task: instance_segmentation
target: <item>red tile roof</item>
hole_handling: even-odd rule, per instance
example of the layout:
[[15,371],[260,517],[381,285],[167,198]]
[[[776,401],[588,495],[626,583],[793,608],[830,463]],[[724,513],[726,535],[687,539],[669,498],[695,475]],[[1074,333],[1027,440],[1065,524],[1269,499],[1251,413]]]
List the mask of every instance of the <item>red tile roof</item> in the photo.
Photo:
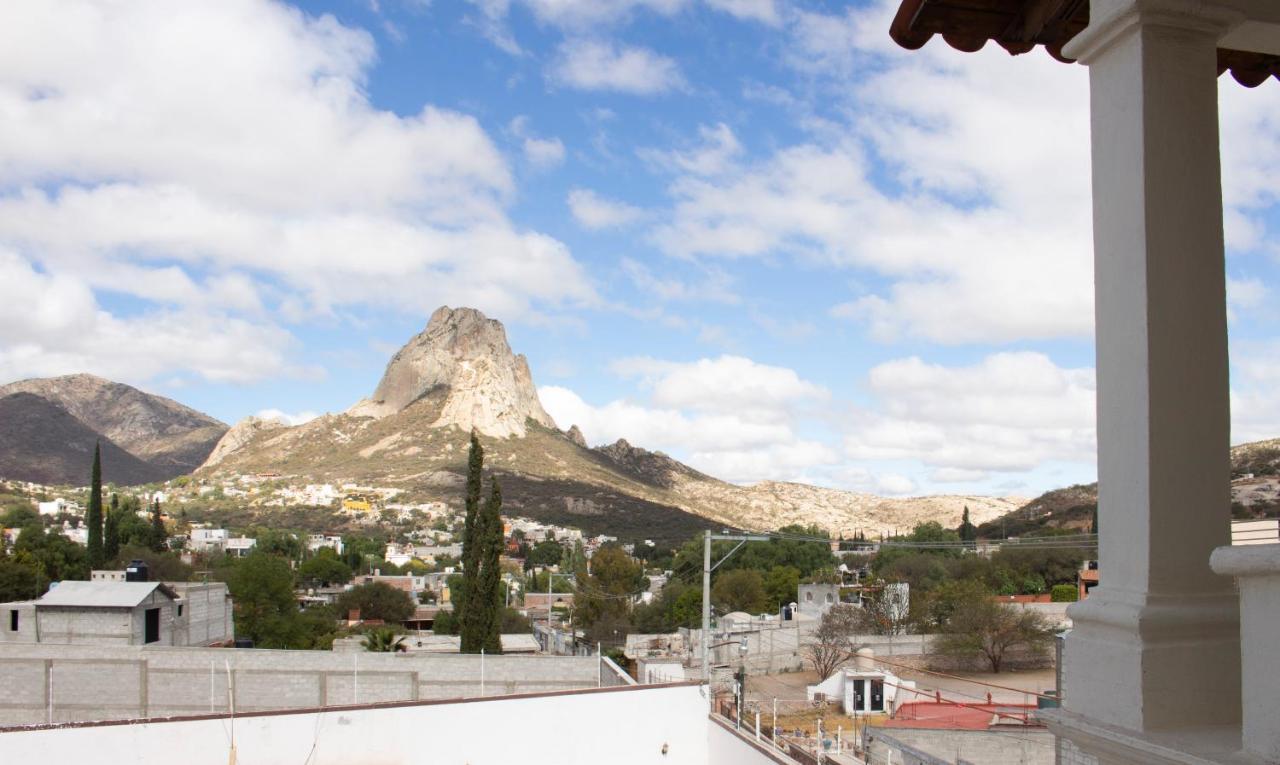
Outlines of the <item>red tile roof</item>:
[[[1062,47],[1087,26],[1089,18],[1089,0],[901,0],[901,5],[891,25],[890,36],[902,47],[913,50],[921,48],[935,35],[940,35],[952,47],[965,52],[978,51],[989,41],[994,41],[1013,55],[1025,53],[1042,44],[1054,58],[1069,63],[1073,61],[1062,54]],[[1248,87],[1256,87],[1271,77],[1280,78],[1280,56],[1219,48],[1218,55],[1219,74],[1230,70],[1234,79]]]

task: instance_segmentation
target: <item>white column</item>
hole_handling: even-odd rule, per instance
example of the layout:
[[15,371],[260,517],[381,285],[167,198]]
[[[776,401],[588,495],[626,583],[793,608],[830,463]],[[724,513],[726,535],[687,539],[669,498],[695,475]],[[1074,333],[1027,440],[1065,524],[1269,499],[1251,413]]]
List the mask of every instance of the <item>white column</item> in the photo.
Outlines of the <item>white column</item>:
[[1236,725],[1240,719],[1238,616],[1231,582],[1209,570],[1209,555],[1215,547],[1229,543],[1229,391],[1216,68],[1216,42],[1239,18],[1208,0],[1093,0],[1091,26],[1070,44],[1069,53],[1090,67],[1096,300],[1100,558],[1101,585],[1069,611],[1075,626],[1065,645],[1065,710],[1091,720],[1142,734],[1197,726]]

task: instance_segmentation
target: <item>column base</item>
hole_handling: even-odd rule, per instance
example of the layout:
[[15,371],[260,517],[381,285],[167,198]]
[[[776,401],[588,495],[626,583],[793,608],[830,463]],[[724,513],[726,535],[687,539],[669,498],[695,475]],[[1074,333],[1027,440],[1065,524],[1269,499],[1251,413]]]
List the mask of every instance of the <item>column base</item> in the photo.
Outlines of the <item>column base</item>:
[[1065,710],[1139,734],[1201,726],[1228,726],[1239,730],[1241,715],[1239,621],[1237,597],[1229,589],[1218,593],[1166,596],[1129,592],[1105,585],[1094,589],[1089,598],[1067,609],[1074,626],[1064,644],[1062,692]]

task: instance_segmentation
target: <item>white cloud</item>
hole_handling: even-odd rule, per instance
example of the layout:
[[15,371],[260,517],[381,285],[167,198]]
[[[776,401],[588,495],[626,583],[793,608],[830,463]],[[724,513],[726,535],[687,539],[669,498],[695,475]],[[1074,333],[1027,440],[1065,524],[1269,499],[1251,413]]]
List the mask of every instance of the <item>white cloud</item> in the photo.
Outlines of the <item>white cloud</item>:
[[666,16],[672,15],[686,6],[686,0],[523,0],[540,22],[564,28],[581,29],[618,22],[628,18],[636,11],[643,10]]
[[828,390],[802,379],[792,370],[760,364],[741,357],[726,356],[685,363],[630,358],[614,364],[615,371],[625,376],[641,377],[650,397],[642,402],[619,399],[600,406],[589,404],[571,390],[556,386],[541,386],[538,393],[546,409],[561,426],[578,425],[591,443],[596,444],[624,438],[646,448],[663,450],[679,456],[693,467],[725,480],[747,482],[765,479],[792,480],[814,479],[813,472],[838,461],[836,451],[822,442],[801,436],[796,429],[796,419],[829,399]]
[[723,123],[719,123],[714,126],[703,125],[699,127],[699,140],[697,145],[685,150],[664,151],[652,149],[641,149],[639,155],[660,168],[701,177],[723,175],[736,168],[735,162],[743,152],[743,147],[730,127]]
[[156,309],[123,318],[100,308],[88,283],[75,273],[41,271],[17,254],[0,248],[0,380],[88,372],[116,380],[141,383],[175,369],[188,370],[208,381],[240,383],[278,375],[313,377],[320,372],[291,364],[286,356],[292,341],[288,333],[271,323],[252,323],[215,311]]
[[520,115],[512,119],[507,128],[510,133],[522,141],[521,146],[526,160],[536,168],[544,169],[558,165],[564,161],[565,155],[565,148],[562,142],[557,138],[546,138],[535,135],[529,127],[529,118],[525,115]]
[[1280,396],[1275,395],[1280,386],[1280,341],[1244,341],[1232,342],[1231,351],[1232,371],[1231,412],[1232,413],[1232,444],[1275,438],[1280,434]]
[[271,408],[258,411],[255,416],[262,419],[279,421],[290,426],[295,426],[303,424],[312,420],[319,416],[318,413],[310,411],[304,411],[296,413],[288,413],[278,409]]
[[[373,107],[366,96],[366,79],[377,54],[370,34],[266,0],[177,5],[153,0],[125,4],[67,0],[0,7],[0,159],[0,244],[53,280],[75,274],[81,289],[123,292],[143,302],[142,316],[174,321],[173,334],[207,325],[216,337],[240,326],[246,350],[268,346],[271,352],[245,362],[246,376],[254,379],[285,367],[290,338],[278,323],[355,307],[423,313],[443,302],[473,304],[511,320],[595,300],[593,286],[561,242],[512,225],[505,210],[516,189],[506,161],[475,118],[429,105],[405,117]],[[212,375],[199,355],[174,343],[148,344],[148,332],[119,332],[115,353],[124,358],[147,349],[146,369]],[[47,365],[6,346],[7,369],[28,373]],[[97,307],[98,328],[144,325]],[[82,359],[81,349],[51,345],[42,350],[43,358]],[[556,148],[534,144],[533,155],[546,162]]]
[[623,272],[637,288],[661,301],[695,301],[737,304],[741,302],[741,297],[732,291],[730,277],[720,269],[706,269],[706,279],[695,282],[687,281],[670,276],[660,277],[656,275],[644,264],[630,258],[623,258],[621,264]]
[[[1092,327],[1091,251],[1085,79],[1083,73],[1048,59],[1019,61],[1018,66],[995,71],[1010,62],[992,52],[941,61],[923,52],[865,77],[858,86],[861,110],[844,136],[782,147],[762,160],[719,164],[716,177],[690,167],[669,186],[674,205],[669,222],[654,229],[654,240],[667,252],[678,256],[767,257],[782,254],[848,268],[867,269],[886,278],[888,285],[853,298],[834,312],[863,323],[875,337],[888,341],[915,336],[946,343],[1001,342],[1017,339],[1088,335]],[[878,178],[886,171],[867,156],[869,144],[899,185],[887,192]]]
[[614,371],[626,377],[638,377],[650,388],[653,402],[662,407],[728,414],[747,413],[754,419],[780,420],[785,412],[829,400],[831,393],[821,386],[802,379],[795,371],[787,368],[760,364],[744,357],[726,355],[713,359],[700,359],[694,362],[673,362],[644,358],[623,359],[611,365]]
[[850,425],[845,441],[846,453],[852,459],[917,460],[940,471],[938,475],[951,478],[989,471],[1025,471],[1051,460],[1086,463],[1095,459],[1095,376],[1092,369],[1063,369],[1039,352],[996,353],[969,367],[949,367],[926,363],[915,357],[878,364],[869,374],[867,386],[876,399],[876,408],[861,412]]
[[525,138],[522,146],[525,157],[534,167],[547,168],[558,165],[564,161],[565,155],[565,148],[562,142],[557,138],[546,139],[532,138]]
[[547,74],[551,81],[562,86],[589,91],[615,91],[639,95],[653,95],[685,87],[685,82],[676,61],[646,48],[620,45],[613,42],[591,39],[572,39],[561,45],[557,56]]
[[1269,291],[1265,284],[1260,280],[1255,278],[1236,278],[1228,277],[1226,281],[1228,308],[1228,315],[1233,320],[1237,319],[1240,313],[1258,308],[1266,302]]
[[775,0],[706,0],[708,6],[729,14],[739,19],[759,22],[769,25],[778,25],[781,21],[781,15]]
[[595,230],[625,226],[640,220],[645,213],[642,209],[626,203],[604,198],[589,189],[575,188],[568,193],[567,201],[571,213],[576,221],[585,228]]

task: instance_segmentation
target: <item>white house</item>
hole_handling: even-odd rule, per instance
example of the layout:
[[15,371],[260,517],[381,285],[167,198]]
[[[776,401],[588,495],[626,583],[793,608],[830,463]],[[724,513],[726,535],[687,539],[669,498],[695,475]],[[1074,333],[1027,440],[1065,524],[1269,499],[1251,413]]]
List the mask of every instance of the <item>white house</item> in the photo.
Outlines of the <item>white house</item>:
[[225,529],[199,528],[193,528],[190,533],[190,550],[198,551],[220,550],[224,549],[230,533]]
[[238,537],[236,538],[229,538],[225,540],[224,548],[227,553],[238,557],[242,557],[249,554],[256,545],[257,540],[252,538]]
[[913,700],[916,685],[914,681],[902,680],[890,671],[876,669],[871,649],[861,649],[853,666],[842,667],[829,677],[818,684],[807,686],[807,697],[811,702],[820,694],[829,700],[839,700],[845,714],[851,716],[892,713],[903,703]]

